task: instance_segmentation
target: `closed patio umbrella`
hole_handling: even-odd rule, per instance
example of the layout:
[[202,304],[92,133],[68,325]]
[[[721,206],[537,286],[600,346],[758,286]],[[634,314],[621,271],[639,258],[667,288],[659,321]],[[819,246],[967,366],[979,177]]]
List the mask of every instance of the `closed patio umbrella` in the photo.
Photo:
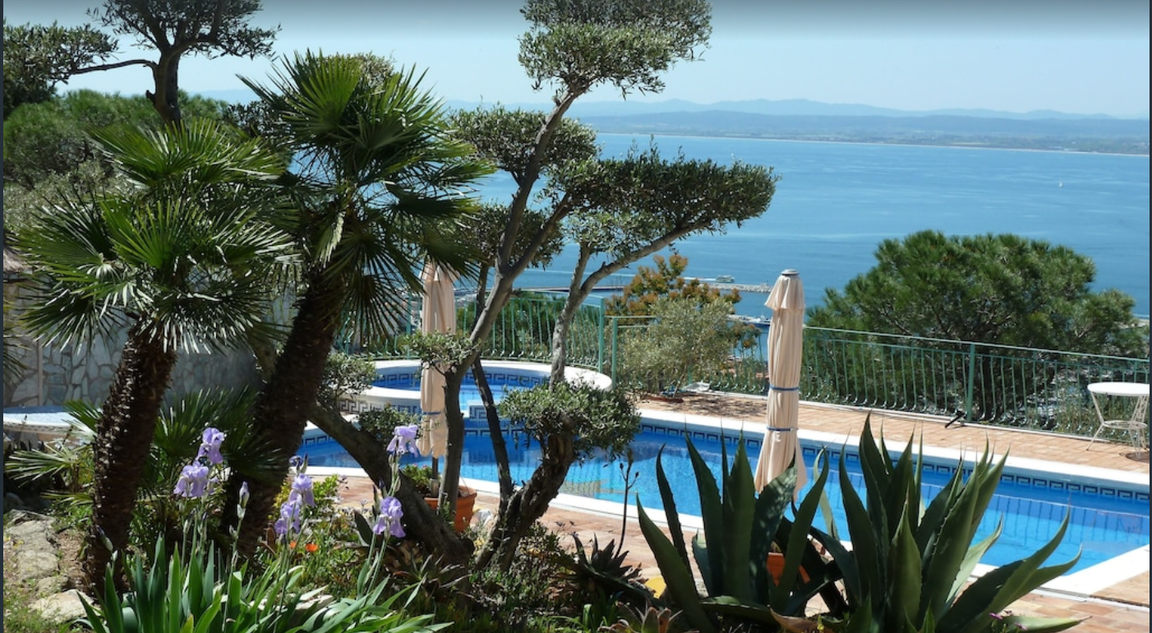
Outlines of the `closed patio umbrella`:
[[806,483],[806,474],[797,434],[803,333],[803,320],[805,307],[802,281],[794,269],[784,270],[772,288],[765,305],[773,311],[768,334],[768,360],[769,390],[767,396],[767,427],[755,474],[755,486],[760,490],[786,469],[795,458],[797,473],[797,491]]
[[[456,328],[456,315],[454,295],[454,277],[444,268],[428,261],[422,272],[423,295],[420,332],[425,333],[453,333]],[[445,379],[441,372],[431,367],[424,367],[421,374],[420,403],[423,418],[421,432],[416,446],[422,454],[437,458],[446,454],[447,442],[447,430],[444,413],[445,399]]]

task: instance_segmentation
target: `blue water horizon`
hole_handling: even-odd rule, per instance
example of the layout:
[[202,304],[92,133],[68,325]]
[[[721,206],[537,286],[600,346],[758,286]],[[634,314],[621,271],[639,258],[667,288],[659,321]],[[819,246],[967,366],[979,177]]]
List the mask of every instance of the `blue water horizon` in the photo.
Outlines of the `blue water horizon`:
[[[599,134],[603,156],[623,156],[634,143],[642,148],[655,141],[663,155],[672,157],[681,150],[687,158],[769,165],[780,177],[772,204],[764,214],[722,234],[695,235],[672,246],[690,261],[685,275],[706,278],[728,275],[741,284],[771,284],[784,268],[799,270],[809,306],[822,305],[826,288],[842,290],[848,281],[875,266],[874,253],[883,239],[899,239],[921,230],[936,230],[948,235],[1014,234],[1067,247],[1094,260],[1097,271],[1092,290],[1117,289],[1133,297],[1135,314],[1147,317],[1149,310],[1149,157],[1090,153],[696,137]],[[547,269],[528,269],[516,283],[523,288],[566,287],[577,255],[571,247],[556,257]],[[497,173],[481,189],[483,199],[509,200],[514,190],[511,178]],[[751,316],[769,315],[764,294],[745,292],[736,313]],[[602,284],[623,285],[641,265],[653,265],[649,256]]]

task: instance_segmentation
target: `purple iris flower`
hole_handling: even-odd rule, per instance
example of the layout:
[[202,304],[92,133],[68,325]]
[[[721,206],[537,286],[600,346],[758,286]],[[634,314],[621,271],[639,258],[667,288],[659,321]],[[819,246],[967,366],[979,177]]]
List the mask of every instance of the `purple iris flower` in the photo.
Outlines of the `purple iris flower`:
[[202,438],[202,443],[198,452],[197,459],[206,458],[211,464],[218,465],[223,462],[223,458],[220,452],[220,447],[225,438],[225,434],[216,428],[208,427],[203,431]]
[[313,494],[313,484],[312,480],[309,476],[302,474],[298,474],[294,477],[289,496],[289,501],[299,501],[308,506],[312,507],[316,506]]
[[419,451],[416,445],[416,437],[419,428],[417,424],[396,427],[394,431],[394,436],[387,448],[387,450],[397,456],[403,455],[406,451],[419,456]]
[[376,535],[381,535],[386,531],[393,536],[398,538],[402,538],[406,535],[401,525],[401,519],[403,515],[402,505],[399,500],[392,496],[388,496],[381,499],[379,507],[380,512],[373,530]]
[[208,466],[195,462],[184,467],[174,490],[174,495],[190,498],[202,498],[206,493],[210,483]]
[[299,499],[290,499],[281,505],[280,517],[274,524],[274,530],[278,536],[284,536],[290,532],[295,533],[300,531],[301,527],[301,507]]

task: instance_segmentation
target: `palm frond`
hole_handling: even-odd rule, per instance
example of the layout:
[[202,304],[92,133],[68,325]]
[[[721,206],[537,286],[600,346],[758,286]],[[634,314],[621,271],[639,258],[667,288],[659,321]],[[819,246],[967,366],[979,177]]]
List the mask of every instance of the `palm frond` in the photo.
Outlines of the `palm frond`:
[[190,122],[184,127],[153,131],[124,127],[98,134],[103,149],[122,172],[139,185],[136,190],[99,192],[89,198],[75,198],[36,214],[31,229],[18,236],[30,262],[46,273],[26,320],[34,334],[67,340],[94,340],[135,319],[166,344],[191,349],[226,346],[243,342],[247,328],[257,327],[269,310],[269,301],[293,279],[298,262],[293,235],[279,227],[284,205],[259,184],[279,176],[283,160],[264,150],[259,143],[213,122]]
[[102,151],[122,174],[141,187],[155,191],[177,188],[186,192],[190,189],[201,189],[228,183],[252,184],[261,181],[271,181],[286,168],[283,159],[274,153],[264,150],[259,140],[245,137],[241,132],[220,122],[208,119],[190,119],[182,125],[154,130],[128,125],[112,126],[93,133]]

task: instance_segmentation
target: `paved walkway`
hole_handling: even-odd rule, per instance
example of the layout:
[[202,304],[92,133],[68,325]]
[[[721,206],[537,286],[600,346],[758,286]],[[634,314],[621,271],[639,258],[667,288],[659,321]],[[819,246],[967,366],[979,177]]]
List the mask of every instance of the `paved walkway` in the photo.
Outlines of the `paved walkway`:
[[[926,447],[982,451],[987,443],[995,453],[1008,452],[1012,457],[1060,462],[1086,468],[1122,471],[1147,478],[1149,471],[1148,451],[1134,454],[1129,446],[1098,442],[1089,449],[1087,440],[992,428],[978,425],[945,427],[944,419],[803,403],[800,414],[800,424],[803,429],[841,435],[858,435],[868,414],[875,432],[882,430],[890,444],[898,438],[922,438]],[[1088,618],[1074,630],[1079,633],[1149,632],[1149,574],[1145,572],[1116,583],[1089,596],[1043,592],[1030,594],[1010,607],[1015,612],[1039,616]],[[764,418],[763,398],[689,393],[684,403],[642,402],[641,409],[662,411],[664,417],[682,415],[687,422],[699,415],[724,421],[726,428],[755,424]],[[554,504],[543,520],[546,525],[564,533],[576,533],[586,545],[596,536],[602,544],[620,537],[621,516],[592,512],[585,509]],[[640,566],[646,576],[657,575],[658,570],[635,521],[630,518],[625,538],[630,562]],[[345,498],[358,504],[360,498],[371,498],[371,483],[365,478],[350,478]],[[481,494],[476,509],[497,507],[497,497]]]

